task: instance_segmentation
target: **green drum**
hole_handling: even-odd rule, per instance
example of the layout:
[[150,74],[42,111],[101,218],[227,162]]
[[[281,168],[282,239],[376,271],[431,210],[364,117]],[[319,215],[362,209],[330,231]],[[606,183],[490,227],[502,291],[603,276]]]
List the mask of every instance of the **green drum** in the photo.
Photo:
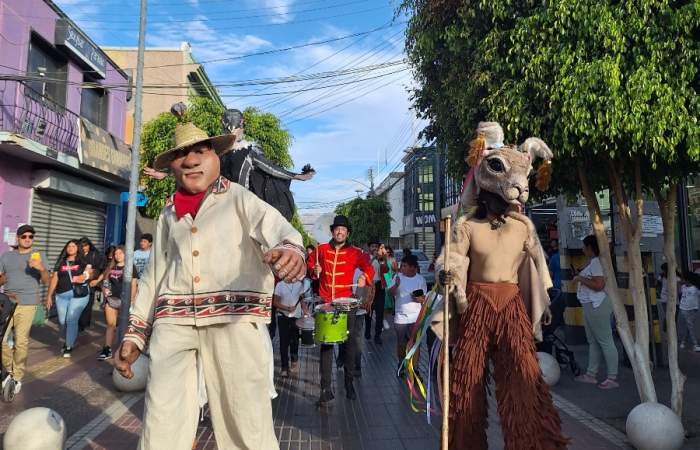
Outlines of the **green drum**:
[[315,325],[315,339],[318,344],[331,344],[342,343],[346,341],[348,337],[347,324],[347,313],[335,310],[330,304],[325,304],[317,307],[314,315]]

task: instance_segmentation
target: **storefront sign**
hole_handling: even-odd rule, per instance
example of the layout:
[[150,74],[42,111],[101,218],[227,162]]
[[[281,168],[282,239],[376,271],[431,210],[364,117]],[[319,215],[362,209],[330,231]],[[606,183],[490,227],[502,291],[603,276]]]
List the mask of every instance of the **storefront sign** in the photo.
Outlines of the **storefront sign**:
[[92,44],[84,34],[65,19],[57,19],[55,40],[57,46],[62,46],[68,49],[99,76],[104,79],[106,75],[107,60],[105,55],[99,48]]
[[104,130],[84,119],[79,119],[79,126],[80,134],[78,154],[80,163],[100,170],[104,172],[116,175],[128,181],[130,175],[131,153],[130,147],[120,140]]
[[423,214],[416,214],[414,217],[414,223],[416,227],[433,226],[437,224],[437,218],[435,213],[425,213]]

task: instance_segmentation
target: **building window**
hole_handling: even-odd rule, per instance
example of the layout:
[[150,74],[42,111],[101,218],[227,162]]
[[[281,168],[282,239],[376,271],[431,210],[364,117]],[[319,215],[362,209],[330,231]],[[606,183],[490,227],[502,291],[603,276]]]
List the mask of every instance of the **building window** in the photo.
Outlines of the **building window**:
[[688,204],[688,219],[690,255],[690,259],[691,269],[696,270],[700,268],[700,177],[694,177],[687,186]]
[[28,59],[27,76],[31,78],[26,84],[25,94],[30,97],[40,101],[49,100],[47,106],[57,106],[61,108],[65,108],[66,98],[67,74],[67,61],[58,54],[51,46],[36,35],[32,35],[30,42]]
[[[80,115],[87,120],[101,128],[106,130],[107,126],[108,112],[108,94],[104,89],[98,88],[84,87],[82,90]],[[92,81],[87,79],[84,81]]]

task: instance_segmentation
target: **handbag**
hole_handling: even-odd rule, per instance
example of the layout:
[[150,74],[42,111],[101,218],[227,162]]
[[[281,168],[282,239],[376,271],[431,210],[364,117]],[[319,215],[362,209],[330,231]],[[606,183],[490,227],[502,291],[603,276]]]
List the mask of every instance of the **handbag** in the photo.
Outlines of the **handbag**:
[[35,314],[32,321],[32,326],[44,326],[44,325],[46,321],[46,316],[45,309],[43,305],[39,304],[36,309]]
[[[82,284],[73,284],[72,289],[74,298],[80,298],[85,297],[89,295],[89,287],[87,282]],[[73,276],[71,271],[69,267],[68,273],[72,283]]]

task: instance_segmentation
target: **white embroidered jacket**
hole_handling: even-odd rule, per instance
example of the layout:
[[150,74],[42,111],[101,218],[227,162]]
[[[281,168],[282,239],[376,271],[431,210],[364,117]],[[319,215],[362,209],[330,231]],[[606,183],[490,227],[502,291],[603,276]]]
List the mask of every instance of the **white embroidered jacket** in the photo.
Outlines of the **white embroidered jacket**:
[[134,342],[142,351],[147,342],[152,328],[157,322],[199,326],[240,321],[267,323],[270,318],[271,299],[274,287],[274,277],[270,267],[263,262],[263,254],[274,247],[287,247],[305,256],[301,236],[278,211],[241,186],[220,177],[203,200],[195,219],[188,214],[178,221],[171,198],[159,217],[149,262],[139,284],[137,295],[130,312],[130,321],[124,340]]

